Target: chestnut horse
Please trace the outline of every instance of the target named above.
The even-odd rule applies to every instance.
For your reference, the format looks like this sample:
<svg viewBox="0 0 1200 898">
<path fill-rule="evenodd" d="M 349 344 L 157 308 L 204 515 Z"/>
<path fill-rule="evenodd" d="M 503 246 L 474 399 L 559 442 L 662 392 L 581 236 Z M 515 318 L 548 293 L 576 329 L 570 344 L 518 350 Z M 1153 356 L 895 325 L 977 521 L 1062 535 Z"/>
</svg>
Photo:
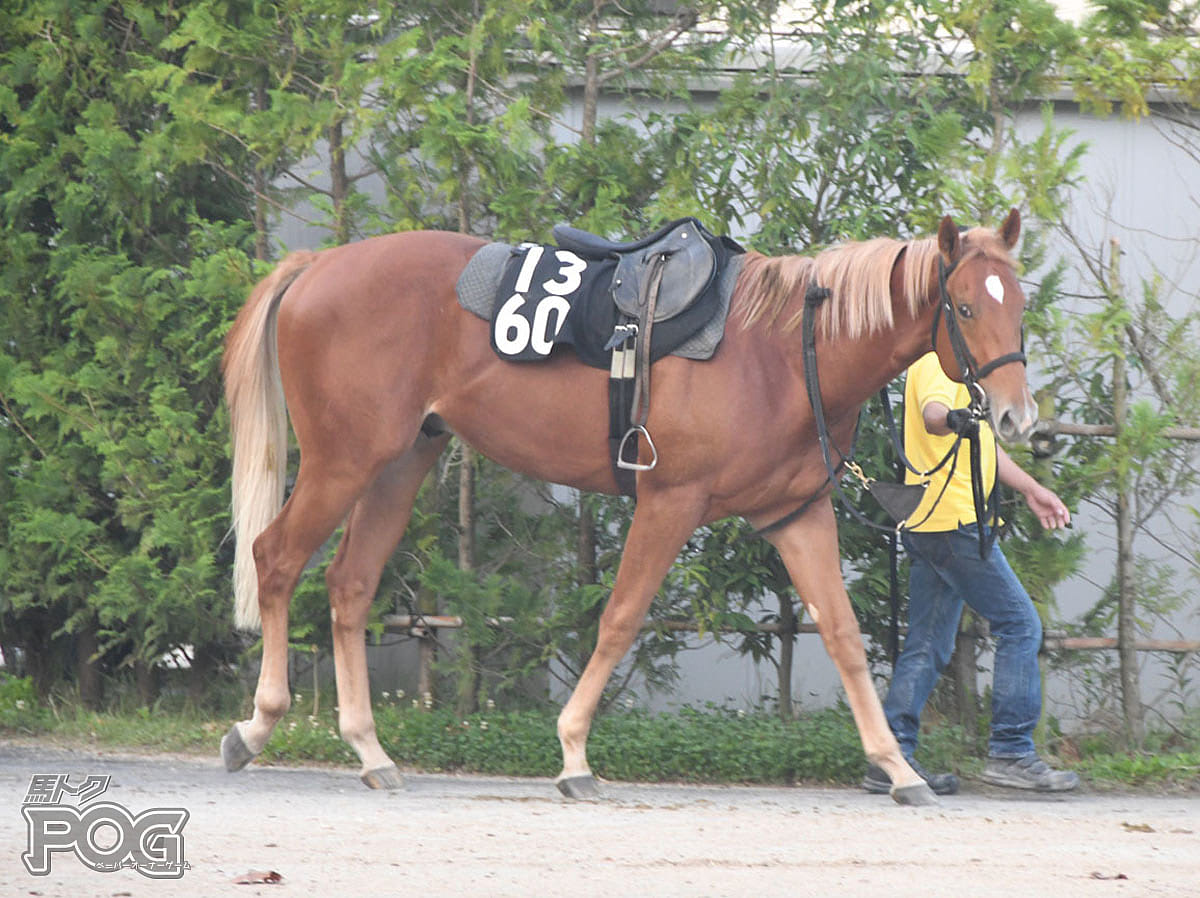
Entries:
<svg viewBox="0 0 1200 898">
<path fill-rule="evenodd" d="M 326 575 L 332 618 L 340 732 L 361 758 L 363 782 L 374 788 L 397 788 L 404 780 L 377 740 L 369 697 L 364 628 L 383 565 L 405 533 L 418 487 L 453 434 L 503 466 L 532 477 L 601 493 L 618 493 L 609 458 L 607 372 L 584 365 L 567 349 L 536 365 L 500 360 L 489 343 L 489 324 L 460 307 L 455 280 L 484 240 L 462 234 L 426 231 L 387 235 L 327 250 L 289 254 L 253 291 L 229 333 L 223 367 L 232 428 L 236 622 L 243 629 L 261 624 L 263 655 L 251 719 L 237 723 L 221 743 L 226 768 L 237 771 L 258 754 L 291 702 L 287 671 L 288 608 L 301 572 L 312 555 L 344 521 L 341 543 Z M 899 803 L 933 803 L 934 795 L 906 761 L 885 721 L 840 569 L 836 523 L 803 375 L 800 324 L 806 289 L 812 280 L 832 291 L 817 313 L 817 361 L 828 432 L 845 451 L 862 404 L 933 345 L 948 375 L 963 380 L 946 328 L 952 314 L 970 355 L 983 362 L 1019 355 L 1024 298 L 1010 254 L 1021 228 L 1015 208 L 997 231 L 981 227 L 962 232 L 947 215 L 934 238 L 846 243 L 809 258 L 747 255 L 735 286 L 724 339 L 707 362 L 669 356 L 655 363 L 649 426 L 661 463 L 637 474 L 637 503 L 612 593 L 602 616 L 596 647 L 557 723 L 564 764 L 557 783 L 568 797 L 589 797 L 597 792 L 585 753 L 589 729 L 605 684 L 635 639 L 651 602 L 682 546 L 699 525 L 737 514 L 758 528 L 791 517 L 769 534 L 840 675 L 868 760 L 889 773 Z M 1007 441 L 1028 436 L 1037 415 L 1021 364 L 989 365 L 981 383 L 993 427 Z M 301 455 L 294 490 L 284 500 L 289 414 Z"/>
</svg>

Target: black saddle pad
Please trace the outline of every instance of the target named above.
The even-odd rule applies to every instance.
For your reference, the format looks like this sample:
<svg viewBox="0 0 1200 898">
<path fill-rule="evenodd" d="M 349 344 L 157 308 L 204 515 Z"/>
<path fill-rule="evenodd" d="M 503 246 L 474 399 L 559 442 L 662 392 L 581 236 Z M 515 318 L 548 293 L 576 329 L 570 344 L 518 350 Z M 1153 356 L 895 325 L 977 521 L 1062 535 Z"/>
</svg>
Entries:
<svg viewBox="0 0 1200 898">
<path fill-rule="evenodd" d="M 491 346 L 503 358 L 515 361 L 546 360 L 558 346 L 570 345 L 581 360 L 594 367 L 609 368 L 612 351 L 605 348 L 618 324 L 628 319 L 617 309 L 612 293 L 619 257 L 598 247 L 594 256 L 578 245 L 573 249 L 541 244 L 524 244 L 514 248 L 504 268 L 494 300 L 491 319 Z M 711 236 L 695 221 L 696 228 L 708 239 L 716 256 L 716 269 L 707 289 L 693 303 L 674 316 L 656 323 L 652 331 L 651 361 L 668 354 L 707 324 L 721 307 L 720 276 L 731 256 L 744 251 L 729 238 Z"/>
</svg>

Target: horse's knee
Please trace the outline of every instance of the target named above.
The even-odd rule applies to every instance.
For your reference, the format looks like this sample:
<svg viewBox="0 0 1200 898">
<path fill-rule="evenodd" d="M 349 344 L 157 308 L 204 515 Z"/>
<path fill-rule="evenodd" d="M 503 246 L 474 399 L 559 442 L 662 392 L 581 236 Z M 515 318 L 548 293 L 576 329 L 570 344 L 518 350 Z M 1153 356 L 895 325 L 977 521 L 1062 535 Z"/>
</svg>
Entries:
<svg viewBox="0 0 1200 898">
<path fill-rule="evenodd" d="M 560 741 L 573 741 L 586 738 L 587 733 L 590 728 L 590 717 L 580 713 L 569 703 L 560 712 L 556 724 L 556 731 Z"/>
<path fill-rule="evenodd" d="M 335 565 L 327 571 L 326 578 L 332 621 L 335 627 L 347 629 L 358 629 L 365 628 L 367 615 L 373 596 L 373 588 L 362 577 L 343 575 Z"/>
<path fill-rule="evenodd" d="M 639 632 L 645 613 L 622 604 L 615 604 L 610 601 L 599 622 L 596 652 L 616 653 L 621 658 L 635 640 Z"/>
<path fill-rule="evenodd" d="M 865 651 L 862 644 L 861 632 L 855 623 L 837 620 L 828 620 L 818 627 L 828 654 L 837 666 L 843 677 L 865 673 L 868 669 Z"/>
</svg>

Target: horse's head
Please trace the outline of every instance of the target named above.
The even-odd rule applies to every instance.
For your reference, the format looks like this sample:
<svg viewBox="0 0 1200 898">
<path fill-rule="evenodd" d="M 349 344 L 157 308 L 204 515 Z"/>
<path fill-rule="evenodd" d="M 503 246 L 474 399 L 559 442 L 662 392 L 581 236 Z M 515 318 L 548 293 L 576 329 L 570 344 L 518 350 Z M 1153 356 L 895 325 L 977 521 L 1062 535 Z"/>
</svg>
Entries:
<svg viewBox="0 0 1200 898">
<path fill-rule="evenodd" d="M 1026 439 L 1037 421 L 1037 410 L 1026 380 L 1021 322 L 1026 298 L 1017 280 L 1010 253 L 1020 234 L 1020 215 L 1014 207 L 998 231 L 980 227 L 961 233 L 949 215 L 942 220 L 938 234 L 940 257 L 940 308 L 934 321 L 933 342 L 944 371 L 955 381 L 966 382 L 987 409 L 994 431 L 1005 441 Z"/>
</svg>

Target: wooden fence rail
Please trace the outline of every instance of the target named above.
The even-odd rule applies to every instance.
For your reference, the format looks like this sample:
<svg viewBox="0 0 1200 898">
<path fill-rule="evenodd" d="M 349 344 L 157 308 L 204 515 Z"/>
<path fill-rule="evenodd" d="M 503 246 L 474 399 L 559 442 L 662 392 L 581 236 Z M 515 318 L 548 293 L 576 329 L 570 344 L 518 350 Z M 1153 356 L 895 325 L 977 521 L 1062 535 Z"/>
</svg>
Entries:
<svg viewBox="0 0 1200 898">
<path fill-rule="evenodd" d="M 462 617 L 447 615 L 424 615 L 390 614 L 383 617 L 384 631 L 402 633 L 420 638 L 427 636 L 429 630 L 461 628 L 464 624 Z M 1070 636 L 1063 631 L 1045 631 L 1042 650 L 1061 651 L 1116 650 L 1119 644 L 1115 637 Z M 1200 651 L 1200 640 L 1166 640 L 1148 639 L 1135 642 L 1136 650 L 1183 654 Z M 663 630 L 670 632 L 701 632 L 700 626 L 693 621 L 681 620 L 648 621 L 641 626 L 644 631 Z M 723 633 L 767 633 L 781 635 L 786 631 L 781 623 L 757 623 L 750 627 L 723 626 L 716 629 Z M 816 625 L 802 621 L 794 627 L 793 632 L 814 634 L 818 632 Z M 488 625 L 498 627 L 513 623 L 512 617 L 488 618 Z M 980 638 L 986 634 L 977 631 L 967 631 L 964 635 Z M 710 632 L 712 628 L 705 628 L 703 632 Z"/>
<path fill-rule="evenodd" d="M 1044 419 L 1037 424 L 1036 432 L 1043 432 L 1056 435 L 1093 436 L 1115 437 L 1116 429 L 1113 424 L 1087 424 L 1061 421 L 1054 419 Z M 1188 441 L 1200 441 L 1200 428 L 1180 426 L 1166 427 L 1162 432 L 1162 436 L 1168 439 L 1176 439 Z"/>
<path fill-rule="evenodd" d="M 426 615 L 391 614 L 383 616 L 384 631 L 405 634 L 418 639 L 421 647 L 419 681 L 421 693 L 432 693 L 432 667 L 437 638 L 436 631 L 440 629 L 460 629 L 464 624 L 462 617 L 450 615 Z M 1118 639 L 1111 637 L 1070 636 L 1062 631 L 1045 631 L 1042 651 L 1118 651 Z M 723 633 L 768 633 L 781 638 L 780 666 L 777 672 L 782 696 L 786 684 L 791 684 L 790 644 L 783 641 L 789 627 L 781 622 L 759 622 L 749 627 L 723 626 L 716 629 Z M 1167 652 L 1181 654 L 1200 652 L 1200 640 L 1137 640 L 1134 647 L 1136 651 Z M 973 624 L 958 635 L 960 649 L 954 653 L 956 659 L 970 657 L 971 661 L 959 660 L 958 665 L 967 664 L 969 671 L 974 671 L 974 653 L 969 650 L 973 640 L 985 638 L 987 633 Z M 696 622 L 688 620 L 664 620 L 643 623 L 642 631 L 698 632 L 702 629 Z M 973 702 L 966 693 L 958 696 L 959 718 L 969 730 L 973 730 Z M 800 622 L 792 624 L 791 633 L 818 633 L 816 624 Z M 492 617 L 486 622 L 493 627 L 509 626 L 515 622 L 512 617 Z"/>
</svg>

